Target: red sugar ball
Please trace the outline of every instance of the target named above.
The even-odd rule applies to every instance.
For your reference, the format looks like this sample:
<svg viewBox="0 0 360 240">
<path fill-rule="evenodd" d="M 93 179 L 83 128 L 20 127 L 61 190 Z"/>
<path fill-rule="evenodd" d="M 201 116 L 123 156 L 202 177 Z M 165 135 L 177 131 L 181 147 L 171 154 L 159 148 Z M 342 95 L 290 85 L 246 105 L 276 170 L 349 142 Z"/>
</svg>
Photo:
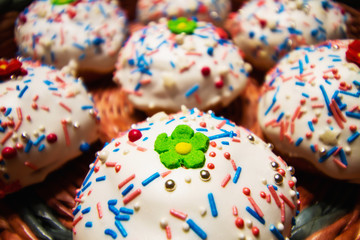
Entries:
<svg viewBox="0 0 360 240">
<path fill-rule="evenodd" d="M 55 143 L 57 140 L 57 135 L 55 133 L 52 133 L 48 134 L 46 138 L 49 143 Z"/>
<path fill-rule="evenodd" d="M 138 140 L 142 137 L 142 135 L 141 131 L 136 129 L 133 129 L 129 131 L 128 136 L 130 142 L 134 142 Z"/>
<path fill-rule="evenodd" d="M 11 147 L 5 147 L 2 151 L 1 153 L 4 158 L 6 159 L 10 159 L 16 157 L 17 153 L 16 149 Z"/>
<path fill-rule="evenodd" d="M 201 71 L 202 75 L 205 77 L 209 76 L 211 72 L 210 68 L 206 66 L 202 68 Z"/>
</svg>

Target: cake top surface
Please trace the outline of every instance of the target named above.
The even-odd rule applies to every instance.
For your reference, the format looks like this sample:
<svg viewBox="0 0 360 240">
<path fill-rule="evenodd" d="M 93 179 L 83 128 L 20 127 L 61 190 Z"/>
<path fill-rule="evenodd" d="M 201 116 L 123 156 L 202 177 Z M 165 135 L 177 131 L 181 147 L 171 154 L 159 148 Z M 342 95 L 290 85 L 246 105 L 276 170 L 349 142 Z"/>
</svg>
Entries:
<svg viewBox="0 0 360 240">
<path fill-rule="evenodd" d="M 291 52 L 278 63 L 267 75 L 263 95 L 259 103 L 259 121 L 266 135 L 276 148 L 291 157 L 296 157 L 306 159 L 326 174 L 335 178 L 359 182 L 360 154 L 359 121 L 360 117 L 359 100 L 360 95 L 359 68 L 359 59 L 360 45 L 358 40 L 333 40 L 314 46 L 303 47 Z"/>
<path fill-rule="evenodd" d="M 0 118 L 0 164 L 1 168 L 0 181 L 0 196 L 15 191 L 20 188 L 43 180 L 49 172 L 54 170 L 73 158 L 88 150 L 91 144 L 98 139 L 97 126 L 97 114 L 92 101 L 81 81 L 52 68 L 33 61 L 12 59 L 8 61 L 1 59 L 0 64 Z"/>
<path fill-rule="evenodd" d="M 215 105 L 225 106 L 238 96 L 246 84 L 248 74 L 251 69 L 250 65 L 245 63 L 242 58 L 242 52 L 227 38 L 227 34 L 220 28 L 215 27 L 211 24 L 182 17 L 170 20 L 162 19 L 157 23 L 153 23 L 132 34 L 120 52 L 116 67 L 117 69 L 114 76 L 114 81 L 120 84 L 129 95 L 129 99 L 133 102 L 135 106 L 143 110 L 158 109 L 168 111 L 179 111 L 182 104 L 190 108 L 196 107 L 202 110 L 208 109 Z"/>
<path fill-rule="evenodd" d="M 173 115 L 159 113 L 139 124 L 134 124 L 130 130 L 121 134 L 97 153 L 95 162 L 90 165 L 90 170 L 77 194 L 74 212 L 74 239 L 91 239 L 128 237 L 134 239 L 247 239 L 251 238 L 268 239 L 283 239 L 290 234 L 291 223 L 297 207 L 296 179 L 292 168 L 287 166 L 283 160 L 272 153 L 267 144 L 244 128 L 237 126 L 227 119 L 215 116 L 212 112 L 205 113 L 196 109 L 185 110 Z"/>
</svg>

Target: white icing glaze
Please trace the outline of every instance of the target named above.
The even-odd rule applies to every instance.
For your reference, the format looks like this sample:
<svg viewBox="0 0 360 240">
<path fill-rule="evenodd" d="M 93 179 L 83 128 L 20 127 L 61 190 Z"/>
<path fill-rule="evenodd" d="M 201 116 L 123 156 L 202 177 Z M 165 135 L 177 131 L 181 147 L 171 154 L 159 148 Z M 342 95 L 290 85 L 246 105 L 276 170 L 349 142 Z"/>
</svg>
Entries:
<svg viewBox="0 0 360 240">
<path fill-rule="evenodd" d="M 260 98 L 258 116 L 259 122 L 265 134 L 278 150 L 292 157 L 301 158 L 310 162 L 321 171 L 334 178 L 359 182 L 360 178 L 360 147 L 359 128 L 360 111 L 359 107 L 360 87 L 359 79 L 360 75 L 359 68 L 353 63 L 348 62 L 345 56 L 350 40 L 337 41 L 330 41 L 318 46 L 301 48 L 292 52 L 281 60 L 278 65 L 266 75 L 265 94 Z M 339 111 L 334 115 L 325 100 L 325 93 L 330 103 L 334 100 L 337 104 L 331 103 L 333 107 L 339 106 Z M 335 115 L 340 117 L 338 124 Z M 336 149 L 339 149 L 334 154 L 330 153 Z M 321 153 L 324 149 L 326 153 Z"/>
<path fill-rule="evenodd" d="M 21 55 L 35 59 L 40 60 L 45 63 L 61 68 L 67 65 L 72 61 L 76 71 L 91 71 L 101 73 L 110 73 L 113 71 L 117 56 L 125 36 L 125 24 L 126 20 L 124 15 L 115 2 L 95 0 L 80 0 L 73 4 L 54 5 L 48 0 L 40 0 L 34 2 L 21 14 L 16 23 L 15 36 L 19 49 Z"/>
<path fill-rule="evenodd" d="M 287 53 L 291 50 L 301 45 L 315 44 L 328 39 L 338 39 L 346 37 L 346 28 L 345 23 L 347 18 L 340 6 L 332 1 L 314 0 L 300 0 L 296 1 L 282 0 L 277 1 L 271 0 L 253 0 L 244 5 L 232 19 L 234 23 L 229 29 L 233 37 L 235 43 L 244 51 L 246 59 L 255 67 L 262 70 L 268 70 L 272 67 Z"/>
<path fill-rule="evenodd" d="M 239 239 L 242 235 L 248 239 L 278 239 L 269 229 L 272 225 L 276 227 L 281 223 L 281 205 L 284 210 L 284 228 L 280 235 L 289 236 L 292 218 L 296 214 L 297 196 L 292 194 L 296 189 L 293 184 L 296 180 L 285 163 L 272 152 L 263 141 L 243 128 L 236 126 L 226 119 L 194 109 L 184 111 L 173 115 L 156 114 L 145 122 L 134 125 L 132 129 L 111 142 L 100 151 L 94 163 L 90 165 L 90 171 L 84 181 L 76 199 L 77 204 L 74 209 L 74 239 L 122 239 L 122 235 L 130 239 L 168 239 L 167 231 L 171 233 L 171 239 L 206 239 L 218 239 Z M 188 126 L 197 134 L 201 133 L 210 139 L 209 147 L 204 152 L 205 162 L 203 167 L 187 169 L 183 167 L 168 169 L 160 161 L 159 153 L 154 150 L 155 139 L 164 132 L 169 137 L 180 124 Z M 263 214 L 262 218 L 257 219 L 245 209 L 256 209 L 251 203 L 252 199 Z M 142 135 L 136 142 L 130 142 L 133 129 L 140 130 Z M 281 200 L 279 208 L 267 185 L 277 188 L 275 195 Z M 276 185 L 274 176 L 284 170 L 283 183 Z M 166 190 L 165 185 L 171 180 L 176 184 L 173 191 Z M 169 212 L 173 209 L 186 214 L 182 219 Z M 203 232 L 198 234 L 188 222 L 192 220 Z M 243 192 L 247 187 L 251 191 L 248 197 Z M 285 204 L 280 195 L 285 196 L 289 201 Z M 210 208 L 212 196 L 216 207 Z M 139 194 L 129 201 L 125 199 L 135 194 Z M 178 145 L 167 149 L 175 152 Z M 272 162 L 279 166 L 277 170 L 271 166 Z M 259 235 L 255 238 L 253 231 L 259 230 Z M 100 156 L 105 153 L 106 157 L 100 160 Z M 125 217 L 125 221 L 114 221 Z M 195 147 L 191 142 L 192 149 L 201 149 Z M 208 172 L 211 176 L 205 181 Z M 107 233 L 113 233 L 113 238 Z M 122 211 L 129 210 L 130 214 Z M 239 227 L 236 226 L 236 218 L 238 223 Z M 236 172 L 240 173 L 236 178 Z"/>
<path fill-rule="evenodd" d="M 158 109 L 169 111 L 179 111 L 182 104 L 191 108 L 195 107 L 204 110 L 216 105 L 226 106 L 239 95 L 241 90 L 245 87 L 251 66 L 243 61 L 240 50 L 230 41 L 222 39 L 213 25 L 203 22 L 197 22 L 197 26 L 192 35 L 181 34 L 175 35 L 167 28 L 167 20 L 163 19 L 159 24 L 151 24 L 147 27 L 134 33 L 120 52 L 116 67 L 117 69 L 114 76 L 114 81 L 121 84 L 124 90 L 129 93 L 129 98 L 137 108 L 147 111 Z M 211 70 L 208 76 L 203 75 L 201 70 L 207 67 Z"/>
<path fill-rule="evenodd" d="M 210 21 L 217 25 L 222 24 L 227 17 L 231 9 L 231 1 L 227 0 L 185 0 L 187 1 L 179 0 L 161 0 L 156 2 L 149 0 L 139 0 L 137 4 L 137 16 L 140 21 L 146 23 L 157 20 L 162 17 L 169 17 L 167 18 L 184 16 L 187 17 L 191 17 L 195 16 L 198 20 L 205 21 Z"/>
<path fill-rule="evenodd" d="M 89 97 L 81 81 L 47 66 L 41 66 L 39 62 L 23 61 L 22 67 L 28 71 L 27 75 L 2 82 L 0 86 L 0 159 L 0 192 L 2 196 L 7 193 L 15 191 L 22 187 L 42 181 L 49 173 L 58 168 L 66 162 L 78 156 L 84 151 L 98 138 L 97 127 L 97 114 Z M 12 157 L 7 157 L 6 152 L 9 148 L 17 154 Z M 57 140 L 53 141 L 47 139 L 56 134 Z"/>
</svg>

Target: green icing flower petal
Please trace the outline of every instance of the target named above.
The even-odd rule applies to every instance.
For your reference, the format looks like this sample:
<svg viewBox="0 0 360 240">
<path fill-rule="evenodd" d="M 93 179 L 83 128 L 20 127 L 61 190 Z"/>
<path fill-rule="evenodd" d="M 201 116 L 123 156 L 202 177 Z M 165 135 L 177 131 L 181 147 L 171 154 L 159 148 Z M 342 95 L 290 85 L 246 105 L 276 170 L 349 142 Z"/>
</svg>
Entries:
<svg viewBox="0 0 360 240">
<path fill-rule="evenodd" d="M 160 154 L 160 161 L 169 169 L 173 169 L 177 168 L 181 166 L 180 161 L 180 155 L 175 152 L 175 150 L 171 150 Z"/>
<path fill-rule="evenodd" d="M 190 143 L 191 143 L 193 148 L 197 150 L 201 150 L 202 152 L 206 152 L 208 148 L 209 144 L 210 141 L 208 137 L 203 134 L 199 132 L 196 132 L 192 138 L 191 137 Z"/>
<path fill-rule="evenodd" d="M 187 168 L 200 168 L 204 166 L 205 162 L 205 156 L 203 152 L 199 150 L 196 150 L 192 151 L 188 154 L 183 156 L 183 158 L 182 165 L 186 167 Z"/>
<path fill-rule="evenodd" d="M 187 18 L 183 17 L 179 17 L 179 18 L 171 20 L 168 21 L 168 27 L 171 32 L 175 34 L 182 34 L 180 33 L 192 34 L 196 28 L 197 27 L 197 23 L 193 20 L 188 20 Z"/>
<path fill-rule="evenodd" d="M 72 3 L 76 1 L 74 0 L 51 0 L 51 3 L 55 5 L 62 5 Z"/>
<path fill-rule="evenodd" d="M 177 168 L 183 166 L 187 168 L 200 168 L 204 166 L 205 162 L 205 157 L 204 152 L 206 152 L 208 148 L 209 144 L 209 138 L 203 134 L 199 132 L 194 134 L 194 130 L 187 125 L 178 125 L 174 130 L 169 138 L 166 133 L 159 134 L 154 144 L 154 150 L 160 154 L 160 160 L 167 168 L 172 169 Z M 180 151 L 181 155 L 176 151 L 176 147 L 179 143 L 183 144 L 184 143 L 190 144 L 189 152 L 185 151 Z"/>
<path fill-rule="evenodd" d="M 174 141 L 175 139 L 177 143 L 183 141 L 183 142 L 187 142 L 193 137 L 194 133 L 193 129 L 192 129 L 187 125 L 178 125 L 173 132 L 172 131 L 171 137 Z"/>
<path fill-rule="evenodd" d="M 166 133 L 159 134 L 155 142 L 154 147 L 155 151 L 159 153 L 160 154 L 164 152 L 168 151 L 172 148 L 174 144 L 172 140 L 170 139 L 169 138 Z"/>
</svg>

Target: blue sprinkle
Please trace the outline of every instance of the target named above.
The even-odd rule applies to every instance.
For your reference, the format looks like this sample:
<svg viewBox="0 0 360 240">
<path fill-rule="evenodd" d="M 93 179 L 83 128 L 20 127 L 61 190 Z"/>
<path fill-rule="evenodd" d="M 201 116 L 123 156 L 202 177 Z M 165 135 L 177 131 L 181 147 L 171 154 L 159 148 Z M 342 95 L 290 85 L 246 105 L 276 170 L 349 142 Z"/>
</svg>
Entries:
<svg viewBox="0 0 360 240">
<path fill-rule="evenodd" d="M 48 86 L 50 86 L 54 84 L 52 81 L 48 80 L 44 80 L 43 82 Z"/>
<path fill-rule="evenodd" d="M 84 209 L 80 212 L 83 214 L 86 214 L 90 212 L 91 208 L 92 207 L 89 207 Z"/>
<path fill-rule="evenodd" d="M 319 160 L 317 160 L 321 163 L 328 159 L 338 148 L 336 145 L 335 147 L 334 147 L 328 151 L 325 155 L 321 156 Z"/>
<path fill-rule="evenodd" d="M 144 137 L 143 140 L 144 141 L 148 140 L 148 137 Z"/>
<path fill-rule="evenodd" d="M 207 54 L 210 56 L 214 56 L 213 55 L 214 48 L 213 47 L 209 47 L 207 50 Z"/>
<path fill-rule="evenodd" d="M 208 129 L 204 128 L 196 128 L 196 131 L 201 132 L 208 132 Z"/>
<path fill-rule="evenodd" d="M 45 144 L 41 144 L 38 149 L 39 152 L 43 151 L 45 148 Z"/>
<path fill-rule="evenodd" d="M 28 87 L 26 84 L 25 86 L 20 92 L 18 96 L 18 98 L 22 98 L 22 97 L 28 88 Z"/>
<path fill-rule="evenodd" d="M 87 183 L 81 190 L 81 192 L 83 192 L 89 187 L 91 187 L 89 186 L 93 183 L 91 181 Z"/>
<path fill-rule="evenodd" d="M 98 182 L 106 180 L 106 176 L 100 176 L 102 177 L 98 177 L 96 178 L 96 182 Z"/>
<path fill-rule="evenodd" d="M 313 152 L 315 153 L 316 151 L 316 149 L 314 145 L 312 144 L 311 143 L 310 148 L 312 151 Z"/>
<path fill-rule="evenodd" d="M 80 149 L 81 152 L 86 152 L 90 150 L 90 144 L 86 142 L 85 142 L 81 144 L 79 149 Z"/>
<path fill-rule="evenodd" d="M 97 37 L 93 40 L 93 42 L 92 43 L 97 46 L 99 46 L 101 44 L 105 43 L 105 40 L 103 38 Z"/>
<path fill-rule="evenodd" d="M 346 111 L 346 113 L 345 111 L 346 116 L 353 118 L 360 119 L 360 113 L 358 113 Z"/>
<path fill-rule="evenodd" d="M 302 93 L 302 97 L 303 96 L 307 98 L 311 97 L 307 94 L 306 93 Z"/>
<path fill-rule="evenodd" d="M 269 228 L 269 229 L 275 237 L 279 240 L 285 240 L 283 236 L 277 228 L 272 224 L 271 224 Z"/>
<path fill-rule="evenodd" d="M 128 63 L 130 66 L 134 66 L 135 64 L 135 63 L 134 59 L 130 59 L 129 58 Z"/>
<path fill-rule="evenodd" d="M 131 184 L 125 188 L 122 192 L 123 197 L 124 196 L 128 194 L 134 187 L 134 184 Z"/>
<path fill-rule="evenodd" d="M 121 207 L 120 210 L 121 213 L 128 214 L 132 215 L 134 212 L 134 210 L 129 208 L 123 207 Z"/>
<path fill-rule="evenodd" d="M 174 62 L 172 61 L 170 61 L 170 66 L 171 64 L 172 68 L 176 68 L 176 66 Z"/>
<path fill-rule="evenodd" d="M 203 238 L 203 240 L 207 238 L 207 234 L 191 219 L 190 218 L 185 222 L 189 225 L 190 229 L 192 229 L 202 240 Z"/>
<path fill-rule="evenodd" d="M 102 14 L 104 17 L 104 18 L 108 18 L 107 14 L 106 14 L 105 10 L 101 4 L 99 4 L 99 9 Z"/>
<path fill-rule="evenodd" d="M 296 140 L 295 145 L 296 146 L 298 146 L 302 143 L 303 139 L 304 138 L 300 137 Z"/>
<path fill-rule="evenodd" d="M 248 206 L 247 205 L 246 210 L 247 212 L 255 218 L 261 223 L 264 225 L 265 224 L 265 220 L 257 214 L 257 212 L 253 210 L 253 209 Z"/>
<path fill-rule="evenodd" d="M 319 31 L 317 30 L 319 29 L 313 29 L 311 32 L 311 36 L 314 37 L 316 37 Z"/>
<path fill-rule="evenodd" d="M 198 90 L 199 86 L 197 83 L 195 86 L 194 86 L 185 93 L 185 97 L 187 97 L 187 98 L 193 94 L 194 92 Z"/>
<path fill-rule="evenodd" d="M 85 223 L 85 227 L 90 228 L 92 228 L 93 224 L 90 220 L 89 222 L 87 222 Z"/>
<path fill-rule="evenodd" d="M 331 112 L 330 105 L 329 107 L 330 102 L 325 89 L 323 85 L 320 85 L 320 88 L 326 104 L 327 108 L 329 113 L 331 113 Z"/>
<path fill-rule="evenodd" d="M 41 141 L 45 139 L 45 135 L 44 134 L 40 136 L 34 141 L 36 142 L 33 142 L 34 147 L 35 146 L 38 146 Z"/>
<path fill-rule="evenodd" d="M 108 208 L 115 216 L 119 214 L 119 210 L 115 207 L 113 206 L 115 205 L 108 205 Z"/>
<path fill-rule="evenodd" d="M 58 88 L 54 87 L 50 87 L 49 89 L 48 87 L 48 90 L 53 91 L 58 91 Z"/>
<path fill-rule="evenodd" d="M 79 60 L 83 60 L 86 56 L 85 54 L 86 53 L 82 54 L 78 57 Z"/>
<path fill-rule="evenodd" d="M 104 231 L 105 235 L 109 235 L 110 236 L 114 239 L 118 238 L 117 237 L 117 236 L 116 232 L 110 229 L 107 229 Z"/>
<path fill-rule="evenodd" d="M 82 111 L 83 110 L 86 110 L 93 109 L 93 106 L 89 105 L 85 105 L 81 106 Z"/>
<path fill-rule="evenodd" d="M 300 82 L 298 81 L 294 83 L 297 85 L 300 86 L 305 86 L 305 82 Z"/>
<path fill-rule="evenodd" d="M 76 48 L 77 48 L 83 51 L 85 50 L 85 47 L 77 43 L 73 43 L 72 45 Z"/>
<path fill-rule="evenodd" d="M 160 177 L 160 174 L 157 172 L 155 173 L 143 181 L 142 184 L 144 187 L 157 178 Z"/>
<path fill-rule="evenodd" d="M 348 164 L 345 153 L 343 149 L 342 148 L 339 152 L 340 159 L 342 163 L 346 166 L 348 166 Z"/>
<path fill-rule="evenodd" d="M 145 127 L 147 128 L 139 128 L 136 130 L 142 131 L 146 131 L 152 129 L 149 127 Z"/>
<path fill-rule="evenodd" d="M 250 31 L 249 34 L 249 38 L 253 38 L 255 35 L 256 34 L 252 31 Z"/>
<path fill-rule="evenodd" d="M 308 125 L 311 131 L 314 132 L 314 129 L 312 121 L 308 121 Z"/>
<path fill-rule="evenodd" d="M 285 113 L 283 112 L 281 112 L 276 121 L 276 122 L 280 122 Z"/>
<path fill-rule="evenodd" d="M 233 183 L 237 184 L 235 183 L 237 183 L 240 176 L 240 175 L 242 168 L 238 166 L 233 179 Z"/>
<path fill-rule="evenodd" d="M 176 120 L 174 119 L 172 119 L 167 122 L 164 124 L 166 125 Z"/>
<path fill-rule="evenodd" d="M 85 185 L 93 173 L 94 171 L 95 166 L 94 164 L 93 168 L 91 168 L 87 176 L 86 176 L 82 185 L 85 186 Z"/>
<path fill-rule="evenodd" d="M 353 141 L 359 137 L 360 133 L 356 131 L 355 133 L 350 136 L 347 140 L 348 143 L 352 143 Z"/>
<path fill-rule="evenodd" d="M 210 206 L 211 212 L 213 217 L 217 217 L 218 216 L 218 212 L 216 206 L 213 194 L 211 193 L 209 193 L 208 196 L 208 198 Z"/>
<path fill-rule="evenodd" d="M 25 147 L 24 152 L 27 153 L 30 151 L 33 144 L 34 143 L 30 140 L 29 139 Z"/>
<path fill-rule="evenodd" d="M 128 215 L 121 215 L 119 214 L 115 216 L 115 219 L 121 221 L 126 221 L 130 220 L 130 216 Z"/>
<path fill-rule="evenodd" d="M 73 210 L 72 214 L 75 216 L 81 209 L 81 205 L 79 205 Z"/>
<path fill-rule="evenodd" d="M 116 220 L 115 223 L 116 227 L 117 227 L 121 234 L 124 238 L 128 235 L 125 229 L 121 223 L 121 222 Z"/>
<path fill-rule="evenodd" d="M 108 200 L 108 205 L 116 205 L 117 203 L 117 199 L 112 199 Z"/>
<path fill-rule="evenodd" d="M 229 142 L 227 141 L 222 141 L 221 144 L 225 145 L 229 145 Z"/>
</svg>

